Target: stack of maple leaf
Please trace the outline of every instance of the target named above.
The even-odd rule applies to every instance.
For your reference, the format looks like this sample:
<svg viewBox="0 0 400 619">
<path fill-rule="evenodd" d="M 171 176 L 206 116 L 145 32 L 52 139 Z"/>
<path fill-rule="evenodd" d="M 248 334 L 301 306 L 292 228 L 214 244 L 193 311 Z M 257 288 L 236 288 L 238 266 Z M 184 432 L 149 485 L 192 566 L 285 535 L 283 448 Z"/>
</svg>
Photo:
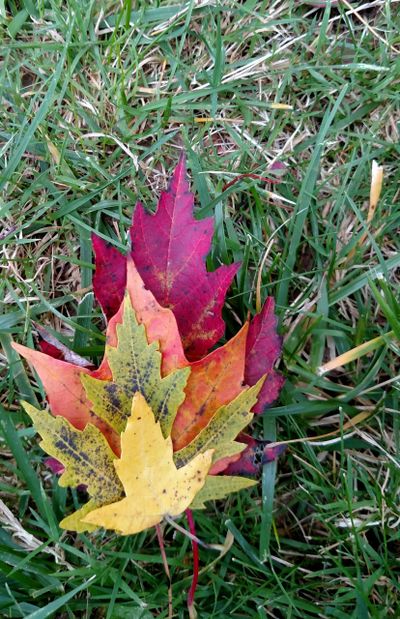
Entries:
<svg viewBox="0 0 400 619">
<path fill-rule="evenodd" d="M 64 360 L 60 352 L 46 346 L 48 354 L 15 344 L 15 349 L 29 361 L 38 374 L 45 388 L 51 413 L 38 410 L 28 403 L 23 403 L 42 439 L 42 448 L 62 464 L 64 470 L 58 482 L 64 486 L 86 485 L 90 500 L 80 509 L 62 520 L 62 528 L 79 531 L 92 530 L 100 526 L 125 534 L 135 533 L 159 523 L 166 517 L 175 517 L 189 508 L 202 508 L 206 500 L 217 499 L 256 483 L 242 475 L 255 474 L 258 462 L 277 456 L 265 443 L 241 434 L 255 413 L 262 413 L 276 398 L 284 380 L 273 368 L 282 344 L 276 333 L 273 299 L 268 298 L 259 314 L 224 345 L 209 351 L 223 336 L 225 326 L 221 316 L 225 296 L 239 265 L 222 266 L 212 273 L 206 271 L 205 258 L 209 251 L 213 229 L 213 219 L 194 220 L 193 197 L 187 182 L 185 160 L 182 156 L 166 191 L 162 193 L 155 216 L 146 213 L 141 204 L 136 205 L 131 232 L 131 249 L 126 257 L 95 235 L 93 241 L 96 258 L 94 291 L 108 321 L 105 354 L 100 367 L 95 370 Z"/>
</svg>

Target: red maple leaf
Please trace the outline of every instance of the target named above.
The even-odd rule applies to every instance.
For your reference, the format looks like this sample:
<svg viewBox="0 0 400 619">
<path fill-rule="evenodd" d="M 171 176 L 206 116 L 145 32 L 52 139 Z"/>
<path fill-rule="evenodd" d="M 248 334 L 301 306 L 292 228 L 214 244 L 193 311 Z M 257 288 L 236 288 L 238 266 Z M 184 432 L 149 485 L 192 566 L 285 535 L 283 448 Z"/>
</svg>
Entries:
<svg viewBox="0 0 400 619">
<path fill-rule="evenodd" d="M 153 293 L 161 305 L 168 307 L 174 312 L 181 335 L 184 347 L 189 358 L 196 359 L 204 355 L 224 334 L 225 326 L 221 315 L 226 293 L 240 264 L 222 266 L 212 273 L 207 273 L 205 260 L 210 248 L 214 227 L 213 218 L 195 220 L 193 216 L 194 195 L 190 192 L 186 172 L 185 157 L 181 156 L 166 192 L 162 192 L 155 215 L 148 214 L 141 204 L 137 204 L 130 233 L 132 242 L 132 257 L 146 285 Z"/>
<path fill-rule="evenodd" d="M 187 356 L 191 359 L 200 359 L 223 336 L 225 327 L 221 314 L 227 291 L 240 264 L 224 265 L 213 272 L 207 273 L 205 261 L 210 249 L 213 232 L 213 218 L 196 220 L 193 215 L 194 196 L 190 191 L 186 171 L 185 157 L 182 155 L 172 177 L 167 191 L 162 192 L 155 215 L 147 213 L 140 202 L 136 205 L 130 234 L 132 242 L 131 254 L 142 279 L 161 305 L 169 308 L 174 312 Z M 97 237 L 93 241 L 96 257 L 96 272 L 94 278 L 94 291 L 108 319 L 115 314 L 121 304 L 126 278 L 126 262 L 120 252 Z"/>
</svg>

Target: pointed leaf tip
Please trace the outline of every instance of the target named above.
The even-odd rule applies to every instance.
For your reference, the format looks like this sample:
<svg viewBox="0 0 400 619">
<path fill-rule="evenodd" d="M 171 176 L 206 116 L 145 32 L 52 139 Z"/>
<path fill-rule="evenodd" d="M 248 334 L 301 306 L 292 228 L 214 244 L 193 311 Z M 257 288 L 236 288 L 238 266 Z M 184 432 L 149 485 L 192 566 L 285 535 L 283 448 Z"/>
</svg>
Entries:
<svg viewBox="0 0 400 619">
<path fill-rule="evenodd" d="M 284 383 L 284 379 L 282 375 L 274 370 L 275 363 L 281 353 L 282 343 L 282 339 L 277 332 L 277 319 L 274 313 L 274 309 L 275 305 L 272 297 L 268 297 L 265 302 L 260 313 L 253 318 L 250 324 L 246 350 L 245 379 L 246 384 L 250 385 L 254 385 L 263 375 L 268 374 L 259 394 L 257 402 L 253 409 L 254 413 L 261 414 L 276 400 Z"/>
<path fill-rule="evenodd" d="M 112 244 L 105 241 L 93 232 L 92 235 L 92 241 L 95 258 L 95 272 L 93 278 L 93 287 L 94 293 L 107 319 L 110 319 L 118 310 L 122 302 L 126 283 L 126 257 L 115 248 Z"/>
<path fill-rule="evenodd" d="M 186 153 L 182 150 L 179 158 L 178 163 L 171 178 L 171 181 L 175 180 L 177 184 L 184 183 L 187 185 L 187 190 L 189 190 L 189 183 L 187 173 L 187 160 Z"/>
<path fill-rule="evenodd" d="M 88 375 L 94 373 L 87 369 L 47 355 L 14 342 L 12 347 L 30 363 L 38 375 L 43 384 L 53 416 L 65 417 L 76 429 L 83 430 L 89 422 L 96 426 L 105 436 L 111 448 L 115 453 L 119 453 L 119 438 L 110 426 L 91 412 L 91 407 L 84 390 L 81 379 L 83 375 Z"/>
<path fill-rule="evenodd" d="M 83 429 L 91 419 L 90 414 L 90 406 L 87 401 L 81 382 L 81 375 L 90 373 L 87 368 L 83 368 L 24 346 L 14 342 L 13 347 L 16 351 L 28 361 L 37 373 L 44 387 L 53 415 L 60 415 L 66 418 L 78 429 Z"/>
</svg>

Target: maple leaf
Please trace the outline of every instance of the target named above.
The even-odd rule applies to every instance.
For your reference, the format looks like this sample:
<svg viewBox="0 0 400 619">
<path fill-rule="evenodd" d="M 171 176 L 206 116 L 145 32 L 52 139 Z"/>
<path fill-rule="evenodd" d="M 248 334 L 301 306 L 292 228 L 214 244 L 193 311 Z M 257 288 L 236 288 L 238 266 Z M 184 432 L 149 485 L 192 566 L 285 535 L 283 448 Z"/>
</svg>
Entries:
<svg viewBox="0 0 400 619">
<path fill-rule="evenodd" d="M 213 452 L 211 449 L 197 455 L 184 466 L 178 469 L 174 463 L 172 442 L 169 436 L 164 438 L 160 425 L 141 393 L 135 393 L 132 404 L 132 412 L 122 436 L 122 451 L 120 460 L 114 460 L 114 466 L 124 488 L 126 496 L 122 500 L 94 510 L 83 518 L 86 523 L 115 530 L 124 535 L 133 534 L 160 523 L 165 516 L 176 517 L 186 510 L 203 486 L 210 466 Z"/>
<path fill-rule="evenodd" d="M 205 259 L 210 250 L 213 233 L 213 218 L 197 220 L 193 217 L 194 196 L 190 191 L 186 171 L 185 157 L 182 155 L 170 181 L 167 191 L 162 192 L 155 215 L 147 213 L 139 202 L 136 207 L 130 232 L 132 244 L 131 254 L 141 276 L 160 304 L 171 309 L 175 314 L 185 351 L 190 359 L 201 358 L 223 335 L 225 328 L 221 313 L 227 291 L 240 264 L 224 265 L 213 272 L 207 273 Z M 94 282 L 94 291 L 108 319 L 116 313 L 122 300 L 125 281 L 125 259 L 117 250 L 94 235 L 93 242 L 95 251 L 96 267 Z M 111 278 L 110 294 L 106 293 Z"/>
<path fill-rule="evenodd" d="M 83 373 L 81 379 L 88 398 L 91 402 L 95 413 L 120 434 L 125 428 L 126 422 L 131 413 L 132 399 L 133 393 L 139 392 L 143 395 L 155 414 L 156 420 L 160 422 L 164 436 L 169 436 L 178 408 L 185 398 L 184 388 L 191 370 L 187 367 L 169 373 L 165 378 L 161 377 L 161 354 L 158 350 L 158 342 L 148 343 L 144 325 L 139 325 L 128 294 L 126 294 L 123 305 L 122 323 L 116 325 L 117 341 L 116 347 L 106 345 L 105 355 L 112 374 L 112 380 L 108 381 L 97 379 Z"/>
<path fill-rule="evenodd" d="M 37 431 L 42 436 L 41 448 L 63 465 L 64 471 L 59 479 L 59 485 L 64 486 L 76 486 L 83 484 L 87 486 L 88 493 L 91 497 L 90 501 L 79 510 L 60 522 L 60 527 L 80 532 L 94 528 L 82 522 L 82 517 L 97 507 L 118 500 L 123 494 L 123 488 L 113 466 L 115 455 L 109 446 L 103 434 L 96 427 L 89 423 L 82 431 L 76 429 L 63 417 L 55 417 L 48 412 L 39 410 L 27 402 L 23 402 L 23 407 L 31 418 Z"/>
<path fill-rule="evenodd" d="M 190 191 L 186 173 L 185 157 L 182 155 L 172 177 L 167 192 L 162 192 L 155 215 L 147 213 L 139 202 L 136 207 L 131 230 L 132 256 L 145 283 L 151 290 L 161 305 L 168 307 L 174 312 L 187 354 L 194 359 L 204 355 L 223 335 L 225 328 L 221 315 L 226 293 L 240 265 L 222 266 L 212 273 L 207 273 L 205 259 L 210 250 L 211 241 L 213 234 L 213 218 L 195 220 L 193 216 L 194 196 Z"/>
<path fill-rule="evenodd" d="M 171 435 L 177 460 L 192 449 L 200 449 L 203 441 L 216 442 L 220 433 L 219 420 L 233 418 L 230 435 L 216 449 L 211 473 L 216 474 L 236 463 L 238 472 L 249 470 L 260 447 L 247 448 L 234 437 L 251 420 L 248 395 L 244 384 L 253 385 L 267 372 L 258 402 L 253 398 L 254 412 L 262 412 L 276 397 L 283 381 L 280 375 L 274 371 L 273 364 L 280 351 L 280 339 L 277 335 L 272 300 L 267 300 L 261 312 L 224 346 L 217 349 L 198 361 L 187 361 L 176 318 L 170 307 L 162 307 L 151 290 L 146 287 L 132 259 L 123 257 L 119 252 L 96 237 L 93 242 L 99 271 L 94 288 L 105 293 L 103 305 L 109 302 L 107 314 L 114 310 L 114 304 L 120 301 L 121 287 L 127 285 L 127 301 L 109 321 L 107 329 L 107 345 L 102 364 L 96 371 L 82 366 L 82 361 L 63 351 L 73 363 L 51 360 L 48 356 L 17 345 L 16 349 L 30 361 L 42 379 L 53 414 L 65 416 L 79 430 L 92 423 L 101 429 L 117 456 L 120 452 L 119 434 L 124 428 L 129 415 L 132 394 L 138 390 L 144 394 L 160 420 L 164 436 Z M 149 221 L 165 221 L 168 213 L 171 221 L 167 231 L 167 245 L 171 254 L 179 226 L 185 223 L 184 230 L 194 225 L 193 232 L 198 242 L 188 260 L 182 263 L 182 272 L 193 270 L 207 278 L 214 274 L 207 274 L 201 248 L 209 248 L 212 229 L 211 219 L 204 222 L 206 241 L 199 236 L 201 223 L 193 219 L 193 196 L 189 192 L 184 161 L 182 157 L 167 191 L 162 194 L 156 216 L 146 215 L 139 205 L 135 221 L 146 228 L 146 234 L 150 235 Z M 243 404 L 247 410 L 240 425 L 235 406 Z M 172 265 L 162 276 L 165 286 L 173 270 Z M 108 287 L 102 285 L 101 273 L 107 274 Z"/>
</svg>

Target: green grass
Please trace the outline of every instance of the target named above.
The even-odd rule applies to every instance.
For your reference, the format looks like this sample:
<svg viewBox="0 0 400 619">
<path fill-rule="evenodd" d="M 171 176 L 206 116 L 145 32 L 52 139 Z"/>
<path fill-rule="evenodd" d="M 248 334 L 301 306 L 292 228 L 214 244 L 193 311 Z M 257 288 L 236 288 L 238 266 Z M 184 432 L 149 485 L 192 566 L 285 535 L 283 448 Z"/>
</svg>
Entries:
<svg viewBox="0 0 400 619">
<path fill-rule="evenodd" d="M 262 277 L 262 295 L 274 294 L 285 346 L 280 367 L 288 378 L 279 402 L 254 424 L 254 433 L 283 441 L 337 430 L 358 413 L 368 411 L 372 415 L 348 435 L 312 443 L 293 443 L 276 466 L 267 466 L 260 487 L 213 506 L 196 516 L 199 537 L 210 543 L 222 543 L 230 531 L 235 543 L 225 557 L 201 548 L 202 573 L 196 600 L 199 617 L 382 619 L 399 616 L 399 375 L 399 246 L 400 16 L 398 3 L 381 0 L 359 6 L 358 16 L 345 7 L 320 10 L 295 1 L 190 2 L 114 1 L 0 0 L 2 42 L 0 150 L 1 154 L 0 309 L 0 384 L 0 493 L 14 518 L 0 509 L 0 615 L 5 617 L 112 618 L 167 617 L 167 584 L 155 531 L 120 539 L 106 533 L 76 536 L 59 530 L 57 521 L 79 498 L 76 492 L 59 488 L 43 466 L 36 437 L 18 403 L 21 398 L 44 401 L 43 391 L 10 347 L 11 338 L 34 345 L 33 319 L 40 321 L 81 354 L 96 358 L 101 354 L 103 320 L 90 292 L 92 275 L 90 233 L 93 229 L 122 248 L 135 201 L 139 199 L 152 209 L 183 147 L 186 151 L 200 216 L 215 215 L 216 233 L 208 267 L 241 259 L 243 264 L 229 298 L 226 314 L 229 337 L 255 305 L 255 283 L 260 262 L 269 246 Z M 176 617 L 186 617 L 185 597 L 191 574 L 190 542 L 167 526 L 165 532 Z M 379 348 L 321 377 L 317 367 L 336 356 L 385 333 Z M 367 225 L 371 165 L 374 159 L 385 168 L 384 187 L 375 215 Z M 265 176 L 274 161 L 284 162 L 288 170 L 277 186 L 245 178 L 223 191 L 234 175 L 252 172 Z M 290 105 L 294 109 L 273 109 L 276 103 Z"/>
</svg>

